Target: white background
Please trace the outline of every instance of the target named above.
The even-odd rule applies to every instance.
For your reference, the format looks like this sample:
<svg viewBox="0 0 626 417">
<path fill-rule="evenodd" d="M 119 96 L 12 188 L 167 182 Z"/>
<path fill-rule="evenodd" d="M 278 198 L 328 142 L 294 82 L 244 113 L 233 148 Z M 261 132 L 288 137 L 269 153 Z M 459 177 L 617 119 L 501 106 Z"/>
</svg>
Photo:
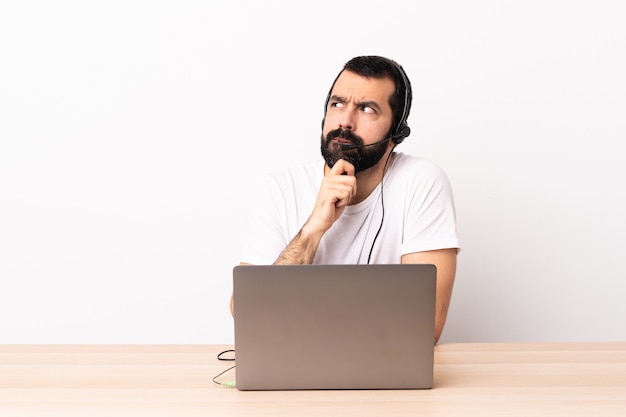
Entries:
<svg viewBox="0 0 626 417">
<path fill-rule="evenodd" d="M 242 219 L 256 177 L 270 170 L 317 157 L 324 97 L 337 73 L 347 60 L 359 54 L 383 54 L 402 63 L 413 83 L 414 103 L 409 122 L 413 133 L 398 149 L 432 159 L 448 173 L 455 193 L 462 249 L 448 324 L 441 341 L 565 341 L 626 340 L 624 249 L 626 201 L 626 5 L 620 1 L 273 1 L 212 1 L 2 2 L 0 6 L 0 343 L 229 343 L 234 339 L 229 307 L 232 266 L 237 265 Z"/>
</svg>

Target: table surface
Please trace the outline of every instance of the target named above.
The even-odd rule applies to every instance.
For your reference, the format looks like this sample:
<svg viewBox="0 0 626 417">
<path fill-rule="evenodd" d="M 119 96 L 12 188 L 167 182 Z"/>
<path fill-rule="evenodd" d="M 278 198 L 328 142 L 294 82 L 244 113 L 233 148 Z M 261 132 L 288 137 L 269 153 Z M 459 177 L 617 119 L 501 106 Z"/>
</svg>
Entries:
<svg viewBox="0 0 626 417">
<path fill-rule="evenodd" d="M 626 342 L 608 343 L 459 343 L 438 345 L 435 350 L 434 388 L 429 390 L 243 391 L 215 384 L 212 378 L 234 364 L 217 360 L 217 353 L 233 347 L 226 345 L 0 345 L 0 416 L 178 416 L 373 416 L 568 416 L 626 416 Z M 229 371 L 220 380 L 227 381 L 235 380 L 235 371 Z"/>
</svg>

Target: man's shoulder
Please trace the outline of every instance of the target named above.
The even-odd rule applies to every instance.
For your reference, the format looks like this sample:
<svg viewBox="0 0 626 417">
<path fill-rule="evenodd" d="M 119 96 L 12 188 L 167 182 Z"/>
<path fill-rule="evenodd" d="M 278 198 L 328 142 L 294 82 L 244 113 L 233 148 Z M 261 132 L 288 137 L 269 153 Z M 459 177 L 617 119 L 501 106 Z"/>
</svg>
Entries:
<svg viewBox="0 0 626 417">
<path fill-rule="evenodd" d="M 401 174 L 408 172 L 420 177 L 427 176 L 446 176 L 442 168 L 440 167 L 430 159 L 423 157 L 401 153 L 397 153 L 394 159 L 393 170 Z"/>
</svg>

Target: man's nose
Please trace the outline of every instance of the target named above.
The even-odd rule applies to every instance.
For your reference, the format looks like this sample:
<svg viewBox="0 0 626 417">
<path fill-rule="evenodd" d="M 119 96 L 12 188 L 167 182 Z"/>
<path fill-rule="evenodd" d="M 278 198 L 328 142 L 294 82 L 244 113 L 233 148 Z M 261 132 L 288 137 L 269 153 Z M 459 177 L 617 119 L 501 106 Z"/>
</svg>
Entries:
<svg viewBox="0 0 626 417">
<path fill-rule="evenodd" d="M 356 119 L 353 110 L 349 109 L 346 109 L 342 114 L 340 120 L 339 126 L 341 129 L 350 130 L 354 130 L 355 128 Z"/>
</svg>

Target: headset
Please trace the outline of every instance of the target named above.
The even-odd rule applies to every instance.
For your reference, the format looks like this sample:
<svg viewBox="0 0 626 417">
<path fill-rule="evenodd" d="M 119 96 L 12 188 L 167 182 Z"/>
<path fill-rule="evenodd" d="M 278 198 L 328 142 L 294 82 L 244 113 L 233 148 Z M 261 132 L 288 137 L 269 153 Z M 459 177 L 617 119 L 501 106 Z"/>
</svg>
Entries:
<svg viewBox="0 0 626 417">
<path fill-rule="evenodd" d="M 409 110 L 409 103 L 410 86 L 407 75 L 401 66 L 394 61 L 390 60 L 401 76 L 402 82 L 402 88 L 404 92 L 404 100 L 402 113 L 398 123 L 395 127 L 392 134 L 392 140 L 396 145 L 401 143 L 404 139 L 410 135 L 411 130 L 407 123 L 407 121 Z"/>
<path fill-rule="evenodd" d="M 392 64 L 395 69 L 400 75 L 401 83 L 400 87 L 404 93 L 403 106 L 401 116 L 397 123 L 393 126 L 391 138 L 390 138 L 396 145 L 401 143 L 404 139 L 410 135 L 411 130 L 407 123 L 407 120 L 409 112 L 409 96 L 411 93 L 411 87 L 404 69 L 397 63 L 390 59 L 386 59 L 386 61 Z M 326 98 L 324 106 L 324 117 L 322 121 L 322 130 L 323 128 L 328 106 L 330 100 L 332 89 L 343 70 L 336 77 Z"/>
</svg>

